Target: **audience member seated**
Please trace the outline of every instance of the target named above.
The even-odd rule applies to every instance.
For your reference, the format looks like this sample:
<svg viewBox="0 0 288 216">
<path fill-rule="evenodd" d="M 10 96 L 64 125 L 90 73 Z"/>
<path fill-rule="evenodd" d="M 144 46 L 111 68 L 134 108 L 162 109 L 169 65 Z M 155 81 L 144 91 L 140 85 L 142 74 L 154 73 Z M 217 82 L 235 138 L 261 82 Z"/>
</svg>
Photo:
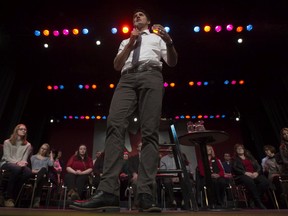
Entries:
<svg viewBox="0 0 288 216">
<path fill-rule="evenodd" d="M 90 176 L 93 168 L 93 162 L 92 158 L 88 156 L 87 149 L 86 145 L 81 144 L 76 154 L 73 154 L 70 158 L 67 163 L 66 170 L 67 172 L 64 179 L 65 184 L 67 187 L 68 192 L 68 196 L 72 200 L 82 199 L 86 198 L 85 195 L 86 188 L 89 182 L 89 174 Z"/>
<path fill-rule="evenodd" d="M 4 175 L 6 174 L 2 173 L 2 171 L 0 168 L 0 173 L 1 171 L 0 176 L 0 207 L 4 207 L 4 194 L 3 196 L 4 191 L 4 187 L 5 187 L 3 183 L 4 182 L 2 182 L 5 177 Z M 1 160 L 3 155 L 3 144 L 0 144 L 0 162 L 1 164 Z"/>
<path fill-rule="evenodd" d="M 54 165 L 53 165 L 58 175 L 57 180 L 57 181 L 60 186 L 62 179 L 63 181 L 64 176 L 64 172 L 62 171 L 66 170 L 65 163 L 62 157 L 63 152 L 62 151 L 61 149 L 60 149 L 56 151 L 56 154 L 54 160 Z"/>
<path fill-rule="evenodd" d="M 282 169 L 282 165 L 278 164 L 278 162 L 276 162 L 280 159 L 277 159 L 278 155 L 277 153 L 276 155 L 276 150 L 274 146 L 269 145 L 265 145 L 264 148 L 263 147 L 267 159 L 265 161 L 263 164 L 263 168 L 262 168 L 264 172 L 263 172 L 268 178 L 272 183 L 274 177 L 278 177 L 281 175 Z"/>
<path fill-rule="evenodd" d="M 3 152 L 3 156 L 0 163 L 1 168 L 6 170 L 9 174 L 9 179 L 5 193 L 5 200 L 4 205 L 7 207 L 15 207 L 15 201 L 22 185 L 32 176 L 32 172 L 28 165 L 28 161 L 33 149 L 31 145 L 27 140 L 27 127 L 23 124 L 18 124 L 15 128 L 10 138 L 4 141 Z"/>
<path fill-rule="evenodd" d="M 191 164 L 187 157 L 185 153 L 182 152 L 182 154 L 185 166 L 186 166 L 186 170 L 188 173 L 192 184 L 195 184 L 195 175 L 194 177 L 195 168 L 192 163 Z"/>
<path fill-rule="evenodd" d="M 94 165 L 97 159 L 100 158 L 100 157 L 103 152 L 99 150 L 96 150 L 95 157 L 95 159 L 93 159 L 93 165 Z"/>
<path fill-rule="evenodd" d="M 265 175 L 267 174 L 264 172 L 266 172 L 264 168 L 264 165 L 266 161 L 268 158 L 268 157 L 266 154 L 265 157 L 261 159 L 261 165 L 264 176 Z M 265 149 L 265 146 L 264 147 Z M 264 149 L 264 151 L 265 151 L 265 150 Z M 266 176 L 266 177 L 267 177 L 268 176 Z"/>
<path fill-rule="evenodd" d="M 136 207 L 138 205 L 137 201 L 138 201 L 137 193 L 137 189 L 138 171 L 138 166 L 139 166 L 141 150 L 142 146 L 142 142 L 140 142 L 137 147 L 138 154 L 137 152 L 137 154 L 130 157 L 129 156 L 128 163 L 128 168 L 130 175 L 131 175 L 129 180 L 133 191 L 134 202 L 134 206 L 132 207 Z"/>
<path fill-rule="evenodd" d="M 174 195 L 173 188 L 175 184 L 179 184 L 179 178 L 176 173 L 175 176 L 176 177 L 166 178 L 167 177 L 161 178 L 161 180 L 163 185 L 165 189 L 165 193 L 167 196 L 167 207 L 170 208 L 177 208 L 177 203 Z M 160 160 L 160 165 L 159 169 L 162 170 L 171 170 L 176 169 L 176 166 L 173 153 L 172 151 L 172 147 L 167 148 L 168 152 L 165 156 L 162 156 Z"/>
<path fill-rule="evenodd" d="M 285 196 L 282 185 L 280 181 L 282 169 L 282 165 L 278 163 L 280 155 L 276 153 L 276 150 L 274 146 L 269 145 L 265 145 L 264 147 L 264 151 L 267 158 L 264 163 L 263 166 L 264 173 L 266 174 L 272 186 L 272 187 L 275 191 L 280 208 L 287 208 L 285 200 Z"/>
<path fill-rule="evenodd" d="M 231 157 L 230 153 L 226 153 L 228 152 L 224 153 L 223 158 L 222 164 L 224 169 L 224 176 L 227 188 L 233 185 L 234 185 L 234 181 L 233 176 L 231 171 L 232 169 L 232 164 Z M 227 200 L 233 200 L 232 190 L 228 190 L 227 193 Z"/>
<path fill-rule="evenodd" d="M 101 177 L 103 173 L 104 156 L 104 152 L 98 151 L 96 153 L 96 157 L 93 161 L 94 165 L 93 163 L 92 180 L 92 185 L 97 189 L 100 182 Z"/>
<path fill-rule="evenodd" d="M 60 148 L 57 152 L 56 157 L 57 158 L 53 161 L 57 160 L 55 161 L 59 161 L 59 163 L 62 169 L 65 167 L 65 163 L 63 159 L 62 158 L 63 154 L 62 156 L 63 153 L 61 149 Z"/>
<path fill-rule="evenodd" d="M 280 132 L 280 139 L 281 139 L 280 143 L 279 150 L 281 157 L 282 168 L 281 175 L 284 176 L 288 177 L 288 128 L 282 128 Z"/>
<path fill-rule="evenodd" d="M 207 152 L 208 160 L 210 168 L 212 182 L 215 194 L 215 199 L 217 199 L 213 203 L 217 205 L 214 207 L 218 207 L 222 208 L 225 207 L 224 200 L 225 196 L 226 182 L 224 176 L 224 169 L 223 167 L 220 159 L 216 157 L 213 147 L 211 145 L 207 145 L 206 148 L 207 148 Z M 202 160 L 198 160 L 198 165 L 200 177 L 204 182 L 205 177 L 205 173 L 204 166 Z"/>
<path fill-rule="evenodd" d="M 129 154 L 126 150 L 123 154 L 123 158 L 124 162 L 122 169 L 120 173 L 120 179 L 127 179 L 129 176 L 129 169 L 128 165 L 129 167 L 128 162 L 129 158 Z"/>
<path fill-rule="evenodd" d="M 237 184 L 241 184 L 245 186 L 251 196 L 249 200 L 255 203 L 250 202 L 251 207 L 255 206 L 261 209 L 266 209 L 266 207 L 263 203 L 262 200 L 264 193 L 269 189 L 269 183 L 268 179 L 264 176 L 262 172 L 262 168 L 256 159 L 252 156 L 250 152 L 244 148 L 244 145 L 240 144 L 234 144 L 234 159 L 232 165 L 232 172 L 234 177 Z"/>
<path fill-rule="evenodd" d="M 60 186 L 61 184 L 62 179 L 61 174 L 63 170 L 63 168 L 58 157 L 59 152 L 57 150 L 53 149 L 52 148 L 51 152 L 54 162 L 52 167 L 49 167 L 49 177 L 53 184 L 56 185 L 56 188 Z"/>
<path fill-rule="evenodd" d="M 66 165 L 62 165 L 62 163 L 58 158 L 59 153 L 57 150 L 53 149 L 51 149 L 51 153 L 54 160 L 53 165 L 54 166 L 48 167 L 48 176 L 50 180 L 53 185 L 52 193 L 54 199 L 58 199 L 58 197 L 60 194 L 61 188 L 63 184 L 64 174 L 63 175 L 64 167 Z"/>
<path fill-rule="evenodd" d="M 44 143 L 40 148 L 37 154 L 31 156 L 31 161 L 32 173 L 37 176 L 36 184 L 36 188 L 34 197 L 33 207 L 35 208 L 40 208 L 41 190 L 45 183 L 47 183 L 48 178 L 48 167 L 54 166 L 53 165 L 54 160 L 52 154 L 50 151 L 50 147 L 48 143 Z"/>
<path fill-rule="evenodd" d="M 227 179 L 229 179 L 233 177 L 231 171 L 232 168 L 231 163 L 231 157 L 230 153 L 224 153 L 224 157 L 223 155 L 224 161 L 223 159 L 222 163 L 224 170 L 224 177 Z"/>
<path fill-rule="evenodd" d="M 126 200 L 125 193 L 125 192 L 127 188 L 129 185 L 129 180 L 131 176 L 129 173 L 128 161 L 129 157 L 129 153 L 126 151 L 124 151 L 123 156 L 124 163 L 121 171 L 119 175 L 120 185 L 120 199 L 124 200 L 125 198 Z"/>
</svg>

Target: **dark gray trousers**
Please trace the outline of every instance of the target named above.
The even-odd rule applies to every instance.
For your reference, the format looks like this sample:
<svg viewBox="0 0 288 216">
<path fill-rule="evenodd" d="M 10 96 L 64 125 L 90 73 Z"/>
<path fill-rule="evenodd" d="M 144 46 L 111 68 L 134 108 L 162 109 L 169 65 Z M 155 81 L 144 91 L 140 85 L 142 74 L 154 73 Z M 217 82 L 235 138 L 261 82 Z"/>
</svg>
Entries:
<svg viewBox="0 0 288 216">
<path fill-rule="evenodd" d="M 159 157 L 158 149 L 159 145 L 159 129 L 162 107 L 162 101 L 164 92 L 162 72 L 155 70 L 138 72 L 122 75 L 116 88 L 111 102 L 107 124 L 105 147 L 105 153 L 103 173 L 98 189 L 119 196 L 120 191 L 119 180 L 119 174 L 122 168 L 124 162 L 123 157 L 123 153 L 125 146 L 125 136 L 126 130 L 129 124 L 129 118 L 133 113 L 137 112 L 139 116 L 142 141 L 141 160 L 139 165 L 137 190 L 138 194 L 143 193 L 153 194 L 153 186 L 155 183 L 155 179 L 157 172 Z"/>
</svg>

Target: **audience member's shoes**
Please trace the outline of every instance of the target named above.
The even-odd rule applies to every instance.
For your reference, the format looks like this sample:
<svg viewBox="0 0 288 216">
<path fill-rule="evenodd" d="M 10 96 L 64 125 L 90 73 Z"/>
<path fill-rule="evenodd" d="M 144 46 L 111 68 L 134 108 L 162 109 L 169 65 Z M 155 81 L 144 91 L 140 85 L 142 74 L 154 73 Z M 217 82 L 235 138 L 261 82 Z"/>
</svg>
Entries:
<svg viewBox="0 0 288 216">
<path fill-rule="evenodd" d="M 267 209 L 265 205 L 259 200 L 255 200 L 255 204 L 257 208 L 262 209 Z"/>
<path fill-rule="evenodd" d="M 90 199 L 86 200 L 78 200 L 72 201 L 69 207 L 77 210 L 90 211 L 94 211 L 96 210 L 109 212 L 107 211 L 120 211 L 120 209 L 119 205 L 120 205 L 119 201 L 119 197 L 109 193 L 102 191 L 98 190 Z"/>
<path fill-rule="evenodd" d="M 139 194 L 139 211 L 142 212 L 161 212 L 161 208 L 157 207 L 153 200 L 153 196 L 149 194 L 144 193 L 140 193 L 142 194 Z"/>
<path fill-rule="evenodd" d="M 15 207 L 15 203 L 13 199 L 9 199 L 4 201 L 4 206 L 7 207 Z"/>
<path fill-rule="evenodd" d="M 72 201 L 76 200 L 80 200 L 80 197 L 78 193 L 77 192 L 73 192 L 71 195 L 71 199 Z"/>
<path fill-rule="evenodd" d="M 35 197 L 34 200 L 33 204 L 33 208 L 39 208 L 40 206 L 40 197 Z"/>
</svg>

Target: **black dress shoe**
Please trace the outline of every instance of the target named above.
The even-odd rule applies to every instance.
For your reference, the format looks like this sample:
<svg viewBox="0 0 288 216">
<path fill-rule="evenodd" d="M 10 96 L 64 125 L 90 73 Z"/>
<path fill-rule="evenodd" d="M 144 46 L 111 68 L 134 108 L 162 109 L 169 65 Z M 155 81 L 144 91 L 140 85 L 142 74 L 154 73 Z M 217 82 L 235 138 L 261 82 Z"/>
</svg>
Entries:
<svg viewBox="0 0 288 216">
<path fill-rule="evenodd" d="M 119 202 L 119 197 L 114 195 L 114 194 L 107 193 L 103 191 L 96 191 L 95 195 L 93 195 L 90 199 L 86 200 L 77 200 L 72 202 L 69 206 L 69 207 L 77 210 L 92 211 L 116 211 L 120 211 Z"/>
<path fill-rule="evenodd" d="M 140 193 L 142 194 L 139 194 L 139 211 L 142 212 L 161 212 L 161 208 L 156 205 L 153 200 L 153 196 L 149 194 L 144 193 Z"/>
</svg>

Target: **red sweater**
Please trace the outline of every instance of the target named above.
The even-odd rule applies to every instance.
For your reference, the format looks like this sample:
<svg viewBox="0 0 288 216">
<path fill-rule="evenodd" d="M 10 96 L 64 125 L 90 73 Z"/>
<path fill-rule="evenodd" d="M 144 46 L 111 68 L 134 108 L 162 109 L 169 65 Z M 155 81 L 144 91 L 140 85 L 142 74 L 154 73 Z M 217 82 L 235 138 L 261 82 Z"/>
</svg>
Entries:
<svg viewBox="0 0 288 216">
<path fill-rule="evenodd" d="M 70 167 L 75 170 L 79 170 L 84 171 L 88 169 L 89 168 L 93 168 L 93 162 L 92 158 L 89 157 L 85 160 L 79 160 L 76 155 L 75 157 L 73 154 L 72 158 L 71 156 L 67 163 L 67 167 Z"/>
<path fill-rule="evenodd" d="M 211 158 L 213 159 L 209 160 L 209 164 L 211 173 L 216 173 L 220 175 L 222 177 L 224 177 L 224 169 L 221 162 L 218 158 Z M 198 161 L 198 165 L 199 171 L 201 176 L 205 176 L 205 172 L 204 167 L 202 160 L 200 160 Z M 217 172 L 215 169 L 215 168 L 213 169 L 214 166 L 215 167 L 216 166 L 218 170 Z"/>
</svg>

